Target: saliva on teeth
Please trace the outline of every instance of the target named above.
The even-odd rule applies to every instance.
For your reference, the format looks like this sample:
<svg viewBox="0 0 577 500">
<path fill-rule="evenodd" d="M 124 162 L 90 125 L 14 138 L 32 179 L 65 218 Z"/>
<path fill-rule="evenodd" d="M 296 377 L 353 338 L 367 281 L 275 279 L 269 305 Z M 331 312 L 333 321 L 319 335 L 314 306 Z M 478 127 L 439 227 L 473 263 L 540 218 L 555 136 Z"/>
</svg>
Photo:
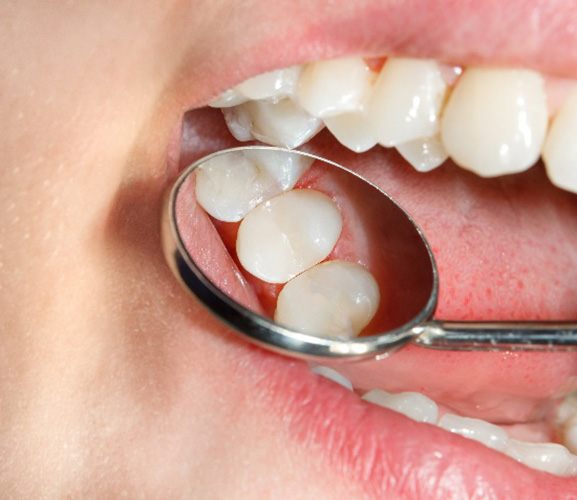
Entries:
<svg viewBox="0 0 577 500">
<path fill-rule="evenodd" d="M 222 108 L 230 131 L 239 141 L 258 140 L 267 144 L 295 148 L 309 141 L 325 126 L 337 141 L 354 152 L 362 153 L 378 145 L 397 149 L 401 156 L 418 171 L 427 172 L 439 167 L 449 158 L 461 167 L 485 178 L 521 172 L 529 168 L 542 158 L 551 181 L 560 188 L 577 192 L 577 144 L 573 137 L 577 124 L 577 81 L 571 91 L 556 92 L 565 96 L 559 106 L 550 104 L 550 89 L 560 89 L 562 84 L 533 70 L 483 67 L 462 68 L 446 65 L 430 59 L 388 58 L 379 70 L 359 56 L 325 60 L 258 75 L 225 92 L 210 105 Z"/>
</svg>

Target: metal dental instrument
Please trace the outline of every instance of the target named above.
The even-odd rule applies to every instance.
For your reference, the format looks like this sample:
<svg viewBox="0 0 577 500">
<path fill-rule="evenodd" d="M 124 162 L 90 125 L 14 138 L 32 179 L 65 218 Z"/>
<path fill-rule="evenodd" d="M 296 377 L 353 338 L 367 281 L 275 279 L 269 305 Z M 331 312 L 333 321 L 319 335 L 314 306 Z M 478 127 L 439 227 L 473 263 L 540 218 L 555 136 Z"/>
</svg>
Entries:
<svg viewBox="0 0 577 500">
<path fill-rule="evenodd" d="M 435 349 L 474 351 L 562 351 L 577 350 L 577 322 L 456 322 L 431 319 L 437 304 L 439 280 L 435 259 L 422 231 L 405 211 L 382 190 L 348 169 L 333 162 L 304 152 L 269 147 L 249 146 L 220 151 L 194 162 L 179 176 L 166 199 L 162 220 L 162 235 L 164 251 L 169 265 L 178 280 L 214 314 L 247 339 L 267 348 L 290 356 L 312 360 L 356 360 L 385 357 L 408 343 Z M 196 170 L 225 155 L 241 155 L 254 150 L 273 155 L 298 155 L 315 159 L 312 168 L 329 170 L 335 181 L 346 182 L 356 194 L 356 202 L 382 237 L 374 252 L 387 279 L 381 294 L 387 314 L 377 330 L 352 339 L 332 338 L 303 334 L 276 323 L 272 319 L 240 303 L 242 299 L 224 290 L 226 283 L 219 283 L 214 270 L 215 256 L 209 253 L 204 240 L 210 220 L 197 203 L 194 192 Z M 222 251 L 224 246 L 215 245 Z"/>
</svg>

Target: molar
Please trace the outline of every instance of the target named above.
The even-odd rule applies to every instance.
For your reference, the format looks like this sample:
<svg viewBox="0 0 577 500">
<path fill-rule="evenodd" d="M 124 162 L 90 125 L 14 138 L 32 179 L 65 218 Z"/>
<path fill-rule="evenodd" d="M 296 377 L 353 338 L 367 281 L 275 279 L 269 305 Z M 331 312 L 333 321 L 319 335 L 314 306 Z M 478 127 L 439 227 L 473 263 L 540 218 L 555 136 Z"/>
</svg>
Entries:
<svg viewBox="0 0 577 500">
<path fill-rule="evenodd" d="M 447 89 L 447 85 L 439 66 L 435 61 L 400 58 L 390 58 L 385 64 L 374 86 L 373 94 L 368 109 L 373 133 L 381 145 L 388 147 L 394 146 L 424 137 L 431 137 L 439 132 L 439 117 Z"/>
<path fill-rule="evenodd" d="M 506 447 L 508 440 L 508 436 L 505 430 L 497 426 L 483 420 L 473 418 L 463 417 L 456 415 L 447 413 L 440 419 L 438 424 L 441 428 L 479 442 L 491 448 L 502 451 Z"/>
<path fill-rule="evenodd" d="M 362 395 L 362 399 L 373 404 L 396 411 L 416 421 L 426 423 L 434 424 L 437 422 L 439 410 L 437 405 L 434 401 L 422 394 L 415 392 L 408 392 L 392 394 L 379 389 L 374 389 Z"/>
<path fill-rule="evenodd" d="M 510 439 L 504 451 L 510 457 L 534 469 L 558 475 L 570 475 L 575 474 L 575 457 L 562 445 L 554 443 L 531 443 Z"/>
<path fill-rule="evenodd" d="M 543 78 L 538 73 L 528 70 L 468 68 L 457 82 L 444 111 L 442 122 L 442 139 L 449 156 L 462 167 L 484 177 L 489 177 L 519 172 L 527 169 L 538 160 L 546 133 L 548 117 Z"/>
<path fill-rule="evenodd" d="M 323 128 L 323 124 L 321 120 L 310 115 L 288 97 L 277 102 L 261 101 L 250 101 L 232 108 L 224 108 L 223 111 L 226 123 L 233 136 L 238 140 L 244 142 L 254 138 L 267 144 L 289 148 L 295 148 L 307 142 Z"/>
<path fill-rule="evenodd" d="M 379 288 L 372 274 L 359 264 L 337 260 L 333 260 L 312 267 L 287 283 L 279 294 L 275 314 L 275 321 L 301 332 L 317 336 L 349 338 L 357 336 L 371 320 L 377 311 L 380 300 Z"/>
<path fill-rule="evenodd" d="M 239 227 L 236 245 L 237 254 L 240 262 L 247 271 L 264 281 L 271 283 L 284 283 L 327 257 L 333 249 L 340 235 L 342 228 L 342 217 L 335 203 L 327 195 L 311 189 L 297 189 L 279 195 L 259 205 L 246 215 Z"/>
<path fill-rule="evenodd" d="M 302 107 L 312 115 L 321 118 L 338 115 L 342 113 L 362 110 L 365 103 L 369 96 L 372 83 L 374 79 L 374 75 L 362 58 L 343 58 L 316 62 L 307 65 L 303 71 L 298 86 L 298 101 Z"/>
</svg>

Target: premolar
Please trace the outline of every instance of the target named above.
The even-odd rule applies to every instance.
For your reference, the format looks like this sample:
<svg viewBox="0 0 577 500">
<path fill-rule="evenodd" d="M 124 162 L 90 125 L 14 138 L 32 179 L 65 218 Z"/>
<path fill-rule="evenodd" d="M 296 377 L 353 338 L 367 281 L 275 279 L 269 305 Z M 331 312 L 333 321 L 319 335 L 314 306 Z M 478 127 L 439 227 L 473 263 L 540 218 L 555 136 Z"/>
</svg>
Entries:
<svg viewBox="0 0 577 500">
<path fill-rule="evenodd" d="M 438 135 L 433 137 L 416 139 L 412 141 L 397 145 L 396 149 L 403 157 L 408 162 L 418 171 L 423 172 L 428 172 L 436 168 L 444 163 L 448 159 L 448 155 Z"/>
<path fill-rule="evenodd" d="M 343 58 L 312 63 L 307 65 L 303 71 L 298 88 L 298 100 L 301 106 L 312 115 L 321 118 L 338 115 L 342 113 L 362 110 L 370 94 L 371 85 L 374 79 L 374 75 L 362 58 Z"/>
<path fill-rule="evenodd" d="M 300 66 L 292 66 L 292 67 L 276 70 L 261 74 L 251 78 L 238 85 L 236 88 L 237 92 L 248 99 L 255 100 L 268 99 L 277 101 L 285 97 L 292 96 L 296 90 L 301 68 Z"/>
<path fill-rule="evenodd" d="M 433 136 L 439 132 L 439 118 L 447 87 L 440 68 L 436 62 L 431 60 L 403 59 L 390 58 L 385 64 L 374 87 L 373 94 L 369 107 L 369 113 L 373 132 L 380 144 L 390 147 L 420 138 Z"/>
<path fill-rule="evenodd" d="M 312 267 L 287 283 L 278 296 L 275 321 L 300 332 L 323 337 L 332 337 L 349 338 L 358 335 L 371 320 L 377 311 L 380 300 L 379 288 L 372 274 L 359 264 L 335 260 L 323 263 Z"/>
<path fill-rule="evenodd" d="M 536 72 L 523 70 L 468 68 L 457 82 L 445 109 L 442 121 L 442 139 L 449 156 L 459 165 L 484 177 L 489 177 L 519 172 L 527 169 L 538 160 L 546 133 L 548 117 L 543 78 Z"/>
<path fill-rule="evenodd" d="M 338 207 L 327 195 L 311 189 L 298 189 L 284 193 L 261 204 L 248 213 L 241 223 L 239 228 L 236 245 L 237 255 L 243 267 L 250 273 L 264 281 L 271 283 L 284 283 L 327 257 L 337 242 L 342 229 L 342 219 Z"/>
</svg>

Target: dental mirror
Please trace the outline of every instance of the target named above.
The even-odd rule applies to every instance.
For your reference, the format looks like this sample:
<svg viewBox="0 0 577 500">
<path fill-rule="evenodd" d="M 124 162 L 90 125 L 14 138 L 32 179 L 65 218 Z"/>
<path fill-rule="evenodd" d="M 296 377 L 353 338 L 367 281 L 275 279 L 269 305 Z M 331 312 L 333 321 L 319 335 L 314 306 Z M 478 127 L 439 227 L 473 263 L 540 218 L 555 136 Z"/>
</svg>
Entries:
<svg viewBox="0 0 577 500">
<path fill-rule="evenodd" d="M 176 181 L 166 199 L 162 220 L 163 247 L 168 263 L 178 280 L 213 313 L 247 339 L 277 352 L 311 360 L 383 358 L 410 342 L 429 348 L 460 350 L 577 350 L 577 323 L 493 322 L 460 323 L 431 320 L 438 298 L 438 274 L 434 257 L 422 231 L 405 211 L 384 191 L 341 165 L 308 153 L 266 146 L 249 146 L 220 151 L 200 159 L 185 169 Z"/>
</svg>

